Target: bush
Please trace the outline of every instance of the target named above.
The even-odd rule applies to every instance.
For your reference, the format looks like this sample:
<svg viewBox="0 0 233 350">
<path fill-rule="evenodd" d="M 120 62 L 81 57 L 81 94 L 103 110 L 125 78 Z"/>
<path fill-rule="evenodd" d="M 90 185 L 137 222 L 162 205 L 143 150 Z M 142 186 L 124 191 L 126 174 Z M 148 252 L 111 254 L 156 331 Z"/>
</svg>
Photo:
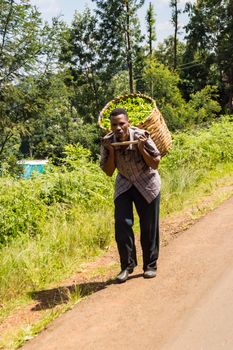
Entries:
<svg viewBox="0 0 233 350">
<path fill-rule="evenodd" d="M 232 117 L 227 116 L 221 118 L 220 122 L 214 122 L 209 128 L 199 129 L 193 129 L 188 132 L 180 132 L 173 135 L 173 147 L 167 156 L 163 158 L 160 167 L 160 171 L 162 178 L 162 191 L 163 195 L 162 204 L 164 214 L 174 211 L 174 207 L 180 209 L 185 198 L 189 192 L 194 195 L 199 184 L 206 181 L 210 172 L 216 173 L 219 178 L 221 177 L 219 169 L 223 168 L 227 164 L 233 164 L 233 130 Z"/>
<path fill-rule="evenodd" d="M 221 108 L 219 104 L 216 100 L 217 96 L 217 88 L 213 87 L 207 86 L 195 94 L 192 94 L 189 102 L 186 102 L 182 96 L 179 87 L 180 79 L 178 73 L 170 71 L 167 67 L 153 60 L 148 60 L 144 69 L 143 76 L 146 88 L 146 93 L 154 98 L 170 130 L 174 131 L 212 121 L 216 118 L 216 115 L 220 112 Z"/>
<path fill-rule="evenodd" d="M 31 178 L 26 180 L 22 179 L 4 178 L 0 179 L 1 184 L 0 189 L 0 204 L 2 209 L 0 212 L 0 244 L 4 244 L 11 239 L 21 235 L 29 235 L 31 236 L 42 233 L 47 222 L 50 218 L 53 212 L 53 206 L 59 205 L 61 211 L 65 211 L 74 205 L 78 205 L 85 211 L 89 210 L 93 212 L 100 210 L 109 205 L 109 200 L 112 196 L 112 179 L 106 177 L 97 164 L 89 160 L 90 152 L 79 145 L 75 146 L 66 146 L 66 156 L 63 167 L 58 168 L 54 168 L 53 172 Z"/>
</svg>

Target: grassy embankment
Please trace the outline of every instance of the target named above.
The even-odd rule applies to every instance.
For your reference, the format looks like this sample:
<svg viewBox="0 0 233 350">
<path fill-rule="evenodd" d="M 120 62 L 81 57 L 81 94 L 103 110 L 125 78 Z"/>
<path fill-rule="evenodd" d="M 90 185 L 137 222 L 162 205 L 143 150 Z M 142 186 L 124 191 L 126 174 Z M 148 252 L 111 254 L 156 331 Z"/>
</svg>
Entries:
<svg viewBox="0 0 233 350">
<path fill-rule="evenodd" d="M 67 158 L 68 168 L 57 170 L 46 175 L 28 180 L 15 180 L 11 178 L 1 178 L 0 183 L 0 241 L 2 245 L 0 251 L 0 320 L 5 318 L 9 313 L 19 305 L 29 303 L 33 292 L 47 288 L 70 275 L 79 269 L 80 263 L 92 258 L 108 246 L 113 236 L 113 207 L 112 203 L 113 185 L 113 180 L 105 176 L 96 164 L 87 161 L 88 155 L 80 154 L 80 149 L 75 153 L 74 148 Z M 223 180 L 232 184 L 233 164 L 233 124 L 231 120 L 225 118 L 220 122 L 213 124 L 210 128 L 174 135 L 174 143 L 172 151 L 162 160 L 160 169 L 163 185 L 161 215 L 167 216 L 188 206 L 195 206 L 202 196 L 212 192 L 221 186 Z M 47 322 L 57 314 L 46 314 L 47 319 L 37 325 L 31 333 L 36 332 Z M 16 344 L 20 344 L 25 338 L 25 333 L 17 338 Z M 79 299 L 79 290 L 73 292 L 73 300 Z"/>
</svg>

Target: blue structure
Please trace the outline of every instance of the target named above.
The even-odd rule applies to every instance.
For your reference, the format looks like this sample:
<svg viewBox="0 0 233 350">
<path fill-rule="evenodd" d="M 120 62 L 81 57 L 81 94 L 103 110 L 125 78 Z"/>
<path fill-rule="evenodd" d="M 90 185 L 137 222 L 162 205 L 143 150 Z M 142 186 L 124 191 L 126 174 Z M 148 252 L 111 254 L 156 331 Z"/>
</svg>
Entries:
<svg viewBox="0 0 233 350">
<path fill-rule="evenodd" d="M 48 160 L 21 160 L 16 163 L 22 166 L 23 166 L 23 173 L 22 177 L 26 179 L 32 177 L 30 176 L 34 173 L 39 173 L 37 174 L 44 173 L 45 169 L 45 166 L 48 162 Z"/>
</svg>

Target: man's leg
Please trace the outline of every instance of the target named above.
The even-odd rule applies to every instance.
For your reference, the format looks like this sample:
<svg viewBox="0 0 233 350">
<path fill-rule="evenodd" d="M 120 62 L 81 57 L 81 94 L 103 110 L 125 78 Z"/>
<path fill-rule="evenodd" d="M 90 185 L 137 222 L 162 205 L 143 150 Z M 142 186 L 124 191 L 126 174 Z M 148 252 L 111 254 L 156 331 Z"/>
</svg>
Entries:
<svg viewBox="0 0 233 350">
<path fill-rule="evenodd" d="M 127 269 L 130 271 L 137 265 L 136 252 L 134 237 L 133 228 L 132 230 L 133 222 L 133 204 L 131 194 L 131 189 L 128 190 L 116 198 L 114 204 L 115 202 L 115 236 L 117 244 L 120 257 L 121 269 L 123 270 Z"/>
<path fill-rule="evenodd" d="M 143 256 L 143 270 L 145 271 L 149 270 L 156 271 L 157 267 L 157 261 L 159 254 L 159 212 L 160 198 L 160 194 L 149 204 L 145 199 L 135 187 L 134 194 L 134 200 L 138 215 L 140 219 L 141 241 L 142 250 Z"/>
</svg>

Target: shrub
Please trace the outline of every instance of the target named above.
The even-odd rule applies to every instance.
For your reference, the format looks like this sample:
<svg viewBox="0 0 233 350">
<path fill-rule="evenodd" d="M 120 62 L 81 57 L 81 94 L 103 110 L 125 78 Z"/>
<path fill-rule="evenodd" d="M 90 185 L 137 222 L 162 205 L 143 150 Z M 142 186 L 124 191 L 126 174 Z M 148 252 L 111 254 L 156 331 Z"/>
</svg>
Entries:
<svg viewBox="0 0 233 350">
<path fill-rule="evenodd" d="M 228 116 L 221 118 L 220 122 L 215 122 L 208 128 L 200 129 L 193 129 L 188 132 L 180 132 L 173 135 L 173 147 L 167 156 L 163 158 L 160 167 L 160 171 L 162 178 L 162 194 L 162 209 L 165 214 L 174 211 L 174 207 L 178 209 L 182 207 L 184 200 L 188 193 L 192 193 L 194 195 L 199 184 L 206 181 L 210 172 L 216 173 L 216 177 L 221 177 L 219 169 L 223 168 L 228 164 L 233 164 L 233 130 L 232 117 Z"/>
<path fill-rule="evenodd" d="M 186 102 L 182 96 L 179 87 L 180 79 L 178 73 L 170 71 L 167 67 L 153 60 L 150 59 L 146 61 L 146 65 L 143 72 L 143 77 L 146 88 L 146 93 L 154 98 L 170 130 L 174 131 L 180 129 L 182 129 L 196 125 L 200 125 L 203 123 L 209 122 L 214 120 L 216 116 L 221 110 L 220 104 L 216 101 L 217 95 L 217 88 L 215 87 L 207 86 L 200 91 L 191 95 L 190 101 Z"/>
<path fill-rule="evenodd" d="M 89 160 L 90 155 L 90 151 L 84 148 L 80 145 L 75 146 L 66 146 L 66 156 L 63 167 L 53 168 L 52 172 L 25 180 L 21 179 L 5 178 L 0 179 L 1 184 L 0 189 L 0 203 L 1 207 L 0 216 L 0 244 L 4 244 L 11 239 L 21 235 L 29 235 L 31 236 L 42 233 L 46 223 L 50 218 L 53 212 L 53 206 L 59 205 L 61 211 L 65 211 L 74 205 L 78 205 L 85 211 L 89 210 L 95 212 L 109 205 L 109 200 L 112 196 L 112 179 L 106 177 L 97 164 Z"/>
</svg>

